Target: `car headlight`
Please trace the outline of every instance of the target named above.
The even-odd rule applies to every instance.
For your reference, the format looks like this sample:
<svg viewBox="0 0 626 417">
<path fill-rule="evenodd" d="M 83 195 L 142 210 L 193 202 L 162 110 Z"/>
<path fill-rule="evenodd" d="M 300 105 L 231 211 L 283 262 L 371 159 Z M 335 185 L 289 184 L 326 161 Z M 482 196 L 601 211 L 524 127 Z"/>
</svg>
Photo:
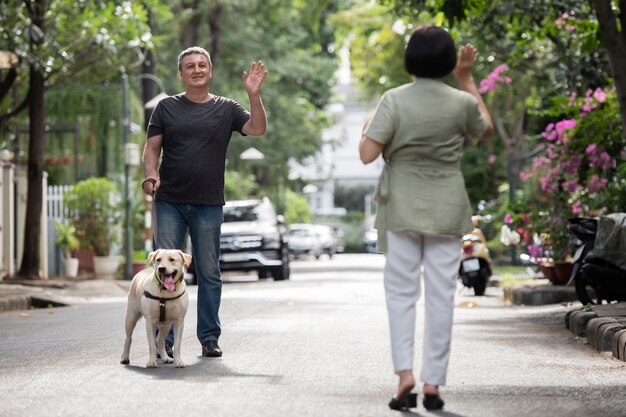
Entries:
<svg viewBox="0 0 626 417">
<path fill-rule="evenodd" d="M 273 230 L 275 231 L 267 231 L 262 234 L 263 240 L 263 246 L 266 248 L 279 248 L 280 246 L 280 236 L 278 232 L 278 231 Z"/>
</svg>

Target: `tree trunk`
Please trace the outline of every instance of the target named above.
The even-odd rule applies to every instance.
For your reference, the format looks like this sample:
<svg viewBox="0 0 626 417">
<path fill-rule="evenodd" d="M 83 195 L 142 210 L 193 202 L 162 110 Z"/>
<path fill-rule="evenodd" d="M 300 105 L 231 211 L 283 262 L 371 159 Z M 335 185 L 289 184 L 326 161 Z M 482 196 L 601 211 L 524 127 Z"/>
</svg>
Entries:
<svg viewBox="0 0 626 417">
<path fill-rule="evenodd" d="M 199 6 L 199 0 L 193 0 L 189 1 L 181 1 L 181 7 L 183 10 L 187 9 L 195 11 L 187 22 L 183 24 L 183 29 L 181 35 L 181 43 L 183 49 L 197 45 L 198 33 L 198 27 L 201 21 L 201 17 L 197 10 Z"/>
<path fill-rule="evenodd" d="M 142 101 L 144 105 L 144 129 L 147 132 L 148 125 L 153 109 L 146 109 L 145 104 L 157 95 L 155 81 L 149 78 L 142 78 L 141 84 L 142 86 Z M 152 50 L 145 50 L 145 59 L 142 65 L 142 73 L 145 74 L 154 75 L 155 69 L 154 55 Z"/>
<path fill-rule="evenodd" d="M 607 48 L 615 85 L 623 129 L 624 138 L 626 141 L 626 31 L 626 0 L 620 0 L 619 3 L 621 27 L 621 32 L 618 28 L 617 17 L 611 7 L 611 0 L 591 0 L 595 9 L 602 37 Z"/>
<path fill-rule="evenodd" d="M 25 221 L 23 255 L 18 276 L 25 279 L 38 279 L 40 263 L 40 246 L 42 203 L 43 150 L 44 132 L 44 91 L 45 83 L 44 70 L 38 61 L 31 63 L 29 71 L 29 140 L 27 174 L 27 203 Z M 42 34 L 44 30 L 44 20 L 46 5 L 46 0 L 36 0 L 32 9 L 32 26 L 40 29 Z M 43 41 L 43 36 L 35 36 L 36 31 L 32 30 L 31 44 L 34 51 L 38 49 L 38 44 Z"/>
<path fill-rule="evenodd" d="M 208 18 L 208 23 L 210 30 L 211 41 L 210 39 L 211 48 L 210 55 L 211 53 L 212 61 L 213 65 L 220 60 L 221 56 L 221 45 L 220 41 L 221 31 L 221 22 L 223 11 L 223 6 L 217 2 L 212 9 Z"/>
</svg>

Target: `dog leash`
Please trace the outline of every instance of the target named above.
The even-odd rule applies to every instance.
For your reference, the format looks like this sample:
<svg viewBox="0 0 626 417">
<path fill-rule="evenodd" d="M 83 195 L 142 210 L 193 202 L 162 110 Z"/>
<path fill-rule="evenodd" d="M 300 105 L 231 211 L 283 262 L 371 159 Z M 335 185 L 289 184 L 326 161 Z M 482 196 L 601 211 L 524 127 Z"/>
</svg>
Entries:
<svg viewBox="0 0 626 417">
<path fill-rule="evenodd" d="M 151 215 L 151 223 L 153 239 L 153 247 L 156 247 L 157 237 L 157 222 L 156 201 L 156 193 L 152 193 Z"/>
<path fill-rule="evenodd" d="M 186 291 L 184 291 L 176 297 L 168 298 L 157 297 L 153 295 L 147 291 L 144 291 L 144 296 L 147 298 L 159 301 L 159 322 L 164 322 L 165 320 L 166 306 L 166 302 L 169 301 L 177 299 L 181 297 L 185 294 Z"/>
</svg>

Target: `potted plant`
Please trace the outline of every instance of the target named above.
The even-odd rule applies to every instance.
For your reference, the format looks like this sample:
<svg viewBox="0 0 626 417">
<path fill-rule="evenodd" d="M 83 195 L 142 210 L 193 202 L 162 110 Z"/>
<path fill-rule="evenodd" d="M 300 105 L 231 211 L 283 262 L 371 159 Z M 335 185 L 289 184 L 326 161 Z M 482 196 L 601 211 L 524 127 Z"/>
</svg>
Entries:
<svg viewBox="0 0 626 417">
<path fill-rule="evenodd" d="M 76 228 L 71 222 L 64 223 L 56 219 L 55 226 L 55 230 L 56 234 L 55 239 L 55 244 L 59 245 L 62 248 L 64 256 L 64 273 L 67 278 L 76 278 L 78 274 L 79 259 L 72 257 L 72 252 L 80 248 L 80 242 L 76 235 Z"/>
<path fill-rule="evenodd" d="M 108 279 L 114 279 L 120 263 L 120 256 L 112 253 L 113 248 L 120 240 L 120 228 L 119 224 L 121 212 L 117 190 L 114 182 L 106 178 L 93 177 L 76 184 L 73 188 L 66 192 L 64 197 L 66 205 L 71 214 L 76 230 L 77 237 L 81 243 L 81 247 L 93 251 L 94 255 L 94 272 L 97 278 Z"/>
<path fill-rule="evenodd" d="M 551 220 L 551 225 L 548 230 L 547 237 L 547 244 L 550 250 L 554 268 L 554 275 L 551 281 L 554 285 L 565 285 L 568 281 L 573 267 L 571 261 L 571 237 L 567 228 L 567 223 L 566 219 L 561 218 L 554 216 Z"/>
</svg>

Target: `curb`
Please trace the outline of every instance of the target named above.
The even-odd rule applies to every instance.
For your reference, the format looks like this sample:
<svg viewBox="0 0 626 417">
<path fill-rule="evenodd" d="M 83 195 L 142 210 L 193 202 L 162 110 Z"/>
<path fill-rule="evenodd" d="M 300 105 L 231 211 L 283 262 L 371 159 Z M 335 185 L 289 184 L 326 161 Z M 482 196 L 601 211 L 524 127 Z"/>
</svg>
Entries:
<svg viewBox="0 0 626 417">
<path fill-rule="evenodd" d="M 583 307 L 573 310 L 567 312 L 565 318 L 565 327 L 569 330 L 577 337 L 586 338 L 588 344 L 592 346 L 599 352 L 611 352 L 615 358 L 626 362 L 626 315 L 624 315 L 626 304 L 622 302 L 613 304 L 592 306 L 593 311 L 588 311 Z"/>
<path fill-rule="evenodd" d="M 506 303 L 516 305 L 526 305 L 533 306 L 551 304 L 557 304 L 567 302 L 578 301 L 574 287 L 551 285 L 526 285 L 521 287 L 511 286 L 506 286 L 503 288 L 505 301 Z"/>
<path fill-rule="evenodd" d="M 26 295 L 9 295 L 11 296 L 0 297 L 0 312 L 3 312 L 19 310 L 29 310 L 32 304 L 30 296 Z"/>
</svg>

